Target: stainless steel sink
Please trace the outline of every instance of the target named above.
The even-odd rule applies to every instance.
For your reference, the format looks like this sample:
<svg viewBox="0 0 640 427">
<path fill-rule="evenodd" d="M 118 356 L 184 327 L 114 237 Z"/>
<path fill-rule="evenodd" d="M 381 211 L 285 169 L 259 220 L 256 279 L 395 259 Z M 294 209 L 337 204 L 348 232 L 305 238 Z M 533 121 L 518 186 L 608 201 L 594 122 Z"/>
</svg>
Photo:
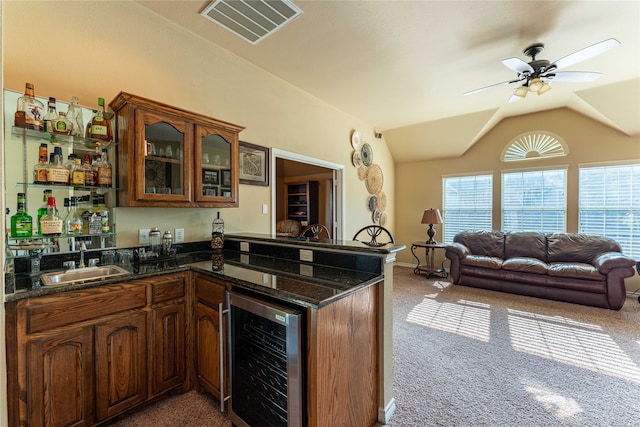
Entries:
<svg viewBox="0 0 640 427">
<path fill-rule="evenodd" d="M 91 267 L 46 273 L 42 274 L 41 277 L 44 285 L 54 285 L 100 280 L 116 276 L 128 274 L 130 272 L 125 269 L 116 265 L 105 265 L 103 266 Z"/>
</svg>

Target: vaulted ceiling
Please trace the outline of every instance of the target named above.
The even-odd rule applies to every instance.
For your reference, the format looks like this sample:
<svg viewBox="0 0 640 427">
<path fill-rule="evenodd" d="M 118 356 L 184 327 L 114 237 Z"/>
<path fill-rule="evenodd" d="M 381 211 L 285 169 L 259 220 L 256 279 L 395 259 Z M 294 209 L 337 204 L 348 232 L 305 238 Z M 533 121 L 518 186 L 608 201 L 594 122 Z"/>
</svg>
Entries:
<svg viewBox="0 0 640 427">
<path fill-rule="evenodd" d="M 401 162 L 460 156 L 489 130 L 506 117 L 565 107 L 572 109 L 628 135 L 640 135 L 640 1 L 293 1 L 304 13 L 257 44 L 253 45 L 201 16 L 209 1 L 153 1 L 138 1 L 138 3 L 184 29 L 192 32 L 262 68 L 306 92 L 381 130 L 395 160 Z M 505 58 L 516 57 L 530 61 L 521 51 L 533 43 L 544 43 L 545 49 L 537 58 L 553 61 L 611 37 L 622 42 L 619 47 L 569 67 L 564 71 L 593 71 L 604 75 L 590 83 L 553 82 L 551 91 L 539 96 L 533 93 L 516 103 L 508 102 L 517 84 L 507 85 L 467 96 L 464 92 L 516 78 L 516 73 L 500 63 Z"/>
</svg>

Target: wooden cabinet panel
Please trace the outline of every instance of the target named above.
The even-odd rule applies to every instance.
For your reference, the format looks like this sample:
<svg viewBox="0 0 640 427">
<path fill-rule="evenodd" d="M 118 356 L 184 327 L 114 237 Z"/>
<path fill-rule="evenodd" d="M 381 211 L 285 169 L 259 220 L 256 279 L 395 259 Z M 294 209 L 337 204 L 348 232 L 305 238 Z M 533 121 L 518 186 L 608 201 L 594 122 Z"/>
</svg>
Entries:
<svg viewBox="0 0 640 427">
<path fill-rule="evenodd" d="M 150 355 L 152 374 L 152 394 L 156 395 L 183 384 L 185 380 L 185 303 L 179 303 L 157 308 L 152 311 L 153 342 L 149 347 L 151 351 Z"/>
<path fill-rule="evenodd" d="M 183 298 L 185 295 L 185 280 L 183 275 L 177 276 L 163 276 L 159 279 L 151 283 L 152 303 L 158 303 L 171 300 Z"/>
<path fill-rule="evenodd" d="M 96 342 L 96 412 L 98 421 L 120 413 L 125 410 L 145 400 L 147 396 L 146 320 L 146 312 L 132 312 L 106 321 L 95 326 Z"/>
<path fill-rule="evenodd" d="M 33 333 L 87 320 L 94 319 L 121 311 L 144 307 L 146 303 L 146 290 L 143 282 L 133 282 L 129 284 L 121 284 L 62 293 L 42 298 L 36 298 L 26 301 L 24 305 L 27 313 L 27 333 Z"/>
<path fill-rule="evenodd" d="M 207 391 L 219 399 L 220 397 L 220 376 L 221 372 L 220 359 L 220 353 L 221 349 L 219 344 L 221 336 L 219 317 L 219 311 L 200 303 L 196 303 L 195 312 L 196 319 L 194 323 L 195 331 L 195 353 L 196 357 L 195 364 L 196 374 L 199 385 Z"/>
<path fill-rule="evenodd" d="M 77 330 L 56 334 L 29 342 L 27 346 L 28 362 L 27 389 L 28 425 L 32 427 L 83 426 L 92 424 L 93 420 L 94 391 L 93 348 L 93 332 L 91 327 L 85 327 Z"/>
</svg>

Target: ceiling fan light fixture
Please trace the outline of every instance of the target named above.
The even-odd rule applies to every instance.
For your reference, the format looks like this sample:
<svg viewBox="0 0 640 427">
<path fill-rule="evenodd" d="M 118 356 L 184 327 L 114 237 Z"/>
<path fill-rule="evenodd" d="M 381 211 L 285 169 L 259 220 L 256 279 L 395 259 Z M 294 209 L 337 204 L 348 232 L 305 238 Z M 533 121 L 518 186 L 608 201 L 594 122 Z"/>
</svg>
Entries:
<svg viewBox="0 0 640 427">
<path fill-rule="evenodd" d="M 536 77 L 537 78 L 532 79 L 530 83 L 529 84 L 529 90 L 533 92 L 538 92 L 543 86 L 543 82 L 540 78 Z"/>
<path fill-rule="evenodd" d="M 523 98 L 525 98 L 529 90 L 529 89 L 527 86 L 523 85 L 523 86 L 518 87 L 514 93 L 514 95 Z"/>
<path fill-rule="evenodd" d="M 548 84 L 544 82 L 543 81 L 542 85 L 538 91 L 538 95 L 541 95 L 547 92 L 553 88 Z"/>
</svg>

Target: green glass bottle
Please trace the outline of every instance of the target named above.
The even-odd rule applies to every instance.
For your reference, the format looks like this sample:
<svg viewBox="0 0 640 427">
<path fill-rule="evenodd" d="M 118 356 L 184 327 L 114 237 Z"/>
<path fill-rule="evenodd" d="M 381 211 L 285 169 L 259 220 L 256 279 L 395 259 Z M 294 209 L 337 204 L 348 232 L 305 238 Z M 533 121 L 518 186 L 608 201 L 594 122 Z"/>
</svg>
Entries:
<svg viewBox="0 0 640 427">
<path fill-rule="evenodd" d="M 25 193 L 17 193 L 17 213 L 11 217 L 11 237 L 32 237 L 32 225 L 33 227 L 32 217 L 27 213 L 26 204 L 26 198 Z"/>
</svg>

